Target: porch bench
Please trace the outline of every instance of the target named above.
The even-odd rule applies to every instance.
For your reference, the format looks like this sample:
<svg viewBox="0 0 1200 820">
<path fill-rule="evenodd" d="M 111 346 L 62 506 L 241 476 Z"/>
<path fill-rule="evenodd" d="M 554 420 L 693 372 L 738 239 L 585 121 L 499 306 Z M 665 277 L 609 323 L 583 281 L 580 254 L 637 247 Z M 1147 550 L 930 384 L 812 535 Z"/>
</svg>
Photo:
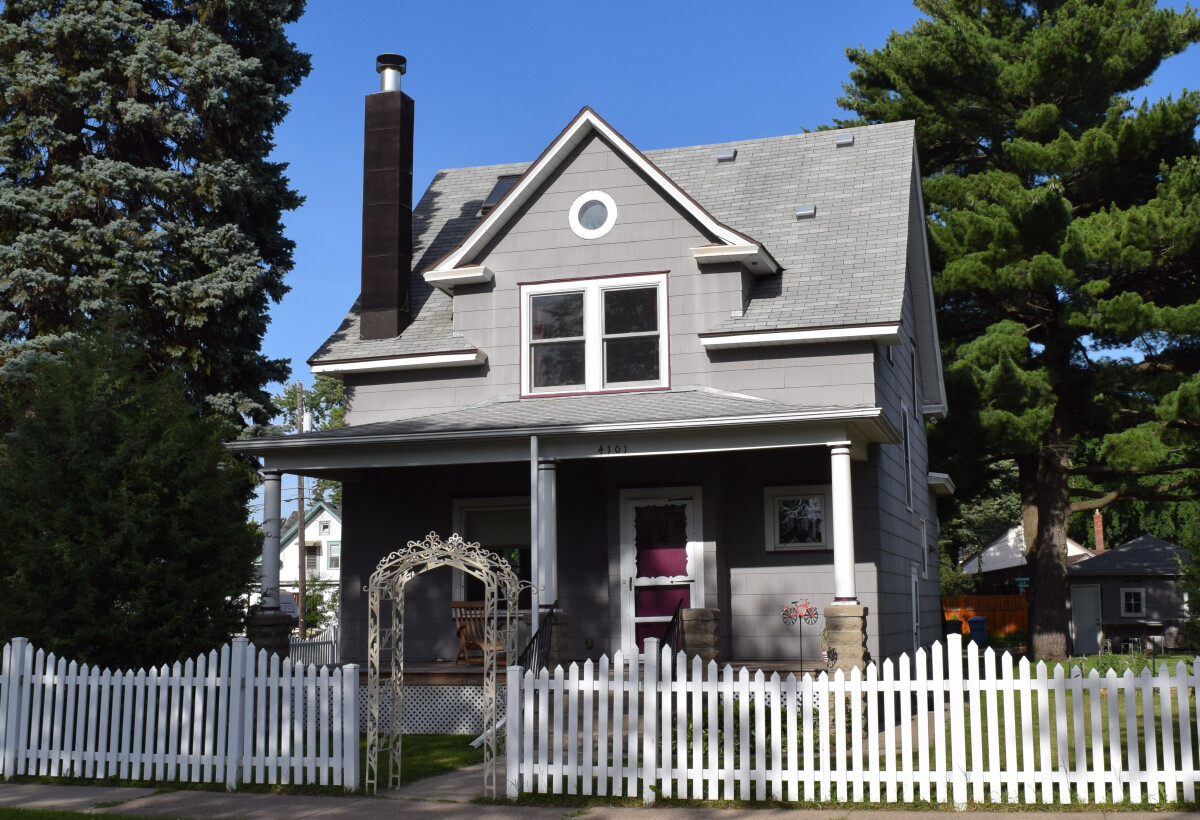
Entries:
<svg viewBox="0 0 1200 820">
<path fill-rule="evenodd" d="M 470 667 L 474 652 L 482 660 L 486 643 L 485 604 L 481 601 L 450 601 L 451 615 L 455 622 L 457 635 L 460 641 L 460 647 L 455 660 L 456 666 L 461 660 Z M 497 665 L 504 665 L 506 661 L 503 644 L 493 644 L 493 648 L 497 655 Z"/>
</svg>

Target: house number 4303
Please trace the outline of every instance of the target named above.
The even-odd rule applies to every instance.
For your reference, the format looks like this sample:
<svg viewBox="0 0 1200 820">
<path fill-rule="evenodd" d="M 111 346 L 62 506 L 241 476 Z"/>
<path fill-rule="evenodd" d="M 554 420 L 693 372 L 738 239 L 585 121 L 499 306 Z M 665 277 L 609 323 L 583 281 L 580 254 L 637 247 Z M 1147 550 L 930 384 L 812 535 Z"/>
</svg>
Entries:
<svg viewBox="0 0 1200 820">
<path fill-rule="evenodd" d="M 628 454 L 628 444 L 603 444 L 598 447 L 597 452 L 598 455 L 609 455 Z"/>
</svg>

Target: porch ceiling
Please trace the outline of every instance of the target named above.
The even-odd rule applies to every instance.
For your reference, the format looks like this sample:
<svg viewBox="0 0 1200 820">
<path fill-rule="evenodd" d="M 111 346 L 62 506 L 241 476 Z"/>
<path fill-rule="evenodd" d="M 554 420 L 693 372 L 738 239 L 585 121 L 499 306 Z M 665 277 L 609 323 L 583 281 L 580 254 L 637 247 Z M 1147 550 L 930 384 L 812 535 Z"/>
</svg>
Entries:
<svg viewBox="0 0 1200 820">
<path fill-rule="evenodd" d="M 792 405 L 704 388 L 678 388 L 667 391 L 498 400 L 439 414 L 298 435 L 251 439 L 230 444 L 231 449 L 264 458 L 264 468 L 326 477 L 348 477 L 346 471 L 388 467 L 529 460 L 531 435 L 539 438 L 539 456 L 544 459 L 571 459 L 826 445 L 835 442 L 850 442 L 858 459 L 865 459 L 867 443 L 900 441 L 898 433 L 877 406 L 831 407 Z"/>
</svg>

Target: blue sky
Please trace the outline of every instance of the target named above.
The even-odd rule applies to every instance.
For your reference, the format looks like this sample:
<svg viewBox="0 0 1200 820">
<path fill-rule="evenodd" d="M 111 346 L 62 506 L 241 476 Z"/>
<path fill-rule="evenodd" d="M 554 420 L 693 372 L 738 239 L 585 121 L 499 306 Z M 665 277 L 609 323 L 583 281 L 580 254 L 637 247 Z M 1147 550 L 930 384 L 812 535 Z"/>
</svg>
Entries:
<svg viewBox="0 0 1200 820">
<path fill-rule="evenodd" d="M 275 159 L 289 164 L 290 183 L 307 199 L 302 208 L 285 216 L 287 235 L 296 242 L 295 268 L 287 279 L 292 289 L 271 311 L 272 322 L 263 347 L 268 356 L 292 359 L 294 380 L 313 381 L 304 362 L 340 322 L 359 289 L 363 96 L 379 89 L 373 61 L 379 52 L 395 51 L 409 59 L 403 89 L 416 100 L 414 198 L 419 198 L 437 169 L 533 160 L 583 105 L 590 105 L 642 150 L 797 133 L 847 115 L 835 103 L 851 67 L 843 52 L 847 46 L 881 47 L 890 31 L 908 29 L 919 14 L 904 0 L 858 0 L 842 3 L 789 0 L 785 2 L 608 2 L 600 4 L 553 2 L 427 2 L 364 0 L 347 3 L 311 0 L 305 16 L 288 30 L 298 47 L 312 55 L 313 73 L 290 98 L 291 112 L 276 133 Z M 1200 46 L 1165 63 L 1149 92 L 1157 98 L 1200 79 Z"/>
</svg>

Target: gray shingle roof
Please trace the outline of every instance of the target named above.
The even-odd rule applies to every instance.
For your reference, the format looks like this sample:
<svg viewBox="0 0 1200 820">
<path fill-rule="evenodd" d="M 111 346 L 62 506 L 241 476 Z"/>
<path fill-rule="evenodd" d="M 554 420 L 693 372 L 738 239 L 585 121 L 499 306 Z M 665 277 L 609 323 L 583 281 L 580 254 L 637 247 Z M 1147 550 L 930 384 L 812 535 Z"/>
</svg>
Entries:
<svg viewBox="0 0 1200 820">
<path fill-rule="evenodd" d="M 834 132 L 826 131 L 757 140 L 648 151 L 644 154 L 717 220 L 763 244 L 784 269 L 783 273 L 758 279 L 745 314 L 708 330 L 715 332 L 744 332 L 895 323 L 900 320 L 904 286 L 914 138 L 913 123 L 903 122 L 846 129 L 856 137 L 852 147 L 835 148 Z M 389 357 L 464 350 L 471 346 L 452 334 L 451 298 L 426 283 L 421 274 L 462 240 L 478 222 L 477 212 L 498 177 L 523 173 L 527 163 L 439 171 L 414 211 L 414 260 L 411 295 L 414 321 L 398 338 L 361 341 L 357 300 L 337 331 L 309 358 L 310 363 Z M 725 146 L 739 149 L 735 162 L 716 164 L 715 152 Z M 793 210 L 799 204 L 816 204 L 816 219 L 797 220 Z"/>
<path fill-rule="evenodd" d="M 359 437 L 396 436 L 445 433 L 490 432 L 631 423 L 642 424 L 702 419 L 739 418 L 801 412 L 844 412 L 846 408 L 803 407 L 700 387 L 686 387 L 663 391 L 603 394 L 529 399 L 498 399 L 456 410 L 416 418 L 359 425 L 287 437 L 294 440 L 320 441 Z"/>
<path fill-rule="evenodd" d="M 1134 539 L 1122 545 L 1097 555 L 1090 560 L 1068 567 L 1069 577 L 1090 576 L 1174 576 L 1180 574 L 1179 561 L 1189 561 L 1189 556 L 1185 548 L 1147 534 Z"/>
</svg>

